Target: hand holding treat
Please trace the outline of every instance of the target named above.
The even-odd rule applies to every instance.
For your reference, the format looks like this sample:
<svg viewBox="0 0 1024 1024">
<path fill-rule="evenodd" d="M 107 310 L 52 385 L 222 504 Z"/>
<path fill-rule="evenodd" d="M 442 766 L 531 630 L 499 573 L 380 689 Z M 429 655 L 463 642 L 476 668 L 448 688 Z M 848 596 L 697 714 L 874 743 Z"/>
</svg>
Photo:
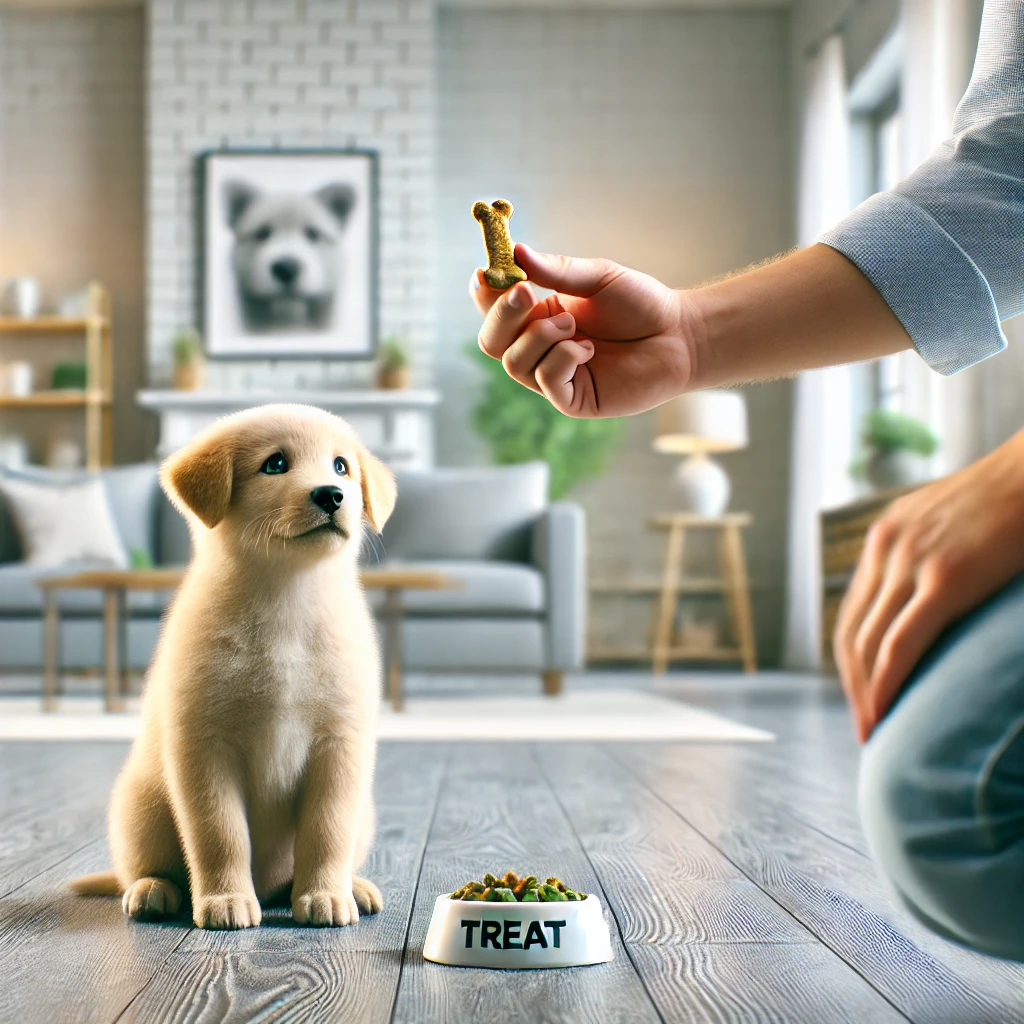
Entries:
<svg viewBox="0 0 1024 1024">
<path fill-rule="evenodd" d="M 649 409 L 675 396 L 692 384 L 695 319 L 684 293 L 676 292 L 651 277 L 604 260 L 576 259 L 540 254 L 519 243 L 515 248 L 516 268 L 541 287 L 556 289 L 556 293 L 539 302 L 530 284 L 523 281 L 501 291 L 495 288 L 487 271 L 476 271 L 472 281 L 473 299 L 486 318 L 479 335 L 481 350 L 502 362 L 510 377 L 545 396 L 560 412 L 577 417 L 601 417 L 627 415 Z"/>
<path fill-rule="evenodd" d="M 520 281 L 526 280 L 527 275 L 515 262 L 513 244 L 509 229 L 509 221 L 513 212 L 513 204 L 499 198 L 489 205 L 481 201 L 474 204 L 472 211 L 474 217 L 481 225 L 488 258 L 488 267 L 483 272 L 488 284 L 496 290 L 505 290 Z"/>
</svg>

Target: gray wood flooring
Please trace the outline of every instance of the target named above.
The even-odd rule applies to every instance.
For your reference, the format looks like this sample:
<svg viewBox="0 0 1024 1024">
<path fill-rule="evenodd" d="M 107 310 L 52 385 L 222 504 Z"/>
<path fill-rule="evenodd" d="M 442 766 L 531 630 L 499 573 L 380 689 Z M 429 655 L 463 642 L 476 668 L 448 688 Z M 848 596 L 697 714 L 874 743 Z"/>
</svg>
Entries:
<svg viewBox="0 0 1024 1024">
<path fill-rule="evenodd" d="M 344 930 L 296 929 L 285 911 L 271 911 L 258 930 L 230 933 L 201 932 L 185 921 L 135 925 L 123 917 L 117 900 L 72 898 L 63 888 L 69 877 L 108 866 L 104 835 L 105 800 L 127 748 L 122 744 L 0 743 L 0 1022 L 110 1022 L 546 1022 L 913 1022 L 979 1024 L 1024 1021 L 1024 967 L 972 954 L 929 933 L 896 906 L 872 867 L 857 820 L 854 796 L 857 753 L 841 704 L 827 687 L 763 677 L 679 688 L 679 696 L 777 733 L 772 745 L 390 744 L 381 748 L 377 787 L 379 835 L 367 872 L 384 892 L 385 911 Z M 616 959 L 607 965 L 556 971 L 502 972 L 443 967 L 422 960 L 422 945 L 434 896 L 488 870 L 510 867 L 560 875 L 601 898 L 609 913 Z"/>
</svg>

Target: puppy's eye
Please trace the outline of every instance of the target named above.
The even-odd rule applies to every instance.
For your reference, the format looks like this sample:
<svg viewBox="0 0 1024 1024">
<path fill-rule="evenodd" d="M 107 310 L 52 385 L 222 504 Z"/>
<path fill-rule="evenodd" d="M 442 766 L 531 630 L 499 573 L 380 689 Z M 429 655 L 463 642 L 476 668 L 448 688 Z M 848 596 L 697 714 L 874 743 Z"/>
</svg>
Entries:
<svg viewBox="0 0 1024 1024">
<path fill-rule="evenodd" d="M 260 468 L 260 472 L 270 475 L 282 474 L 288 471 L 288 463 L 284 456 L 281 452 L 277 452 L 267 458 Z"/>
<path fill-rule="evenodd" d="M 272 229 L 269 225 L 263 225 L 254 232 L 252 236 L 253 240 L 261 243 L 266 241 L 271 237 Z"/>
<path fill-rule="evenodd" d="M 334 469 L 338 476 L 349 476 L 349 467 L 347 461 L 341 456 L 335 458 L 334 463 Z"/>
<path fill-rule="evenodd" d="M 305 235 L 309 241 L 315 243 L 319 241 L 323 238 L 323 234 L 316 228 L 312 226 L 305 227 Z"/>
</svg>

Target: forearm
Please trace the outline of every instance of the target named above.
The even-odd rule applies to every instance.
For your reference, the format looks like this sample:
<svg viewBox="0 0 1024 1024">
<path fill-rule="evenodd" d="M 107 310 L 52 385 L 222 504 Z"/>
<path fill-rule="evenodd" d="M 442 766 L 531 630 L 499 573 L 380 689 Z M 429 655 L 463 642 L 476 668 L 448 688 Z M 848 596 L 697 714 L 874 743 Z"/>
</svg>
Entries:
<svg viewBox="0 0 1024 1024">
<path fill-rule="evenodd" d="M 682 316 L 690 328 L 682 335 L 692 338 L 694 364 L 690 390 L 789 376 L 803 370 L 882 357 L 911 347 L 911 338 L 875 288 L 852 262 L 829 246 L 817 244 L 764 266 L 708 286 L 680 293 Z"/>
</svg>

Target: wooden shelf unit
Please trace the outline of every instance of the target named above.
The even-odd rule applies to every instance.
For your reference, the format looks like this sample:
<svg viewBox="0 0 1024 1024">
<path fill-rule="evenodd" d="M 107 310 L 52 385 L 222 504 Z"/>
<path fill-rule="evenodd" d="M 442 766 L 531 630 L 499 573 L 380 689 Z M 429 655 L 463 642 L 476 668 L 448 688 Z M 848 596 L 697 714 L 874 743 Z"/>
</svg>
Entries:
<svg viewBox="0 0 1024 1024">
<path fill-rule="evenodd" d="M 84 335 L 86 374 L 86 389 L 40 390 L 26 396 L 0 395 L 0 407 L 15 409 L 50 408 L 83 408 L 85 416 L 85 467 L 94 470 L 112 463 L 112 430 L 113 366 L 111 308 L 109 293 L 102 285 L 93 281 L 88 287 L 88 304 L 86 316 L 79 318 L 44 316 L 27 319 L 0 317 L 0 336 L 29 336 L 38 341 L 78 334 Z"/>
</svg>

